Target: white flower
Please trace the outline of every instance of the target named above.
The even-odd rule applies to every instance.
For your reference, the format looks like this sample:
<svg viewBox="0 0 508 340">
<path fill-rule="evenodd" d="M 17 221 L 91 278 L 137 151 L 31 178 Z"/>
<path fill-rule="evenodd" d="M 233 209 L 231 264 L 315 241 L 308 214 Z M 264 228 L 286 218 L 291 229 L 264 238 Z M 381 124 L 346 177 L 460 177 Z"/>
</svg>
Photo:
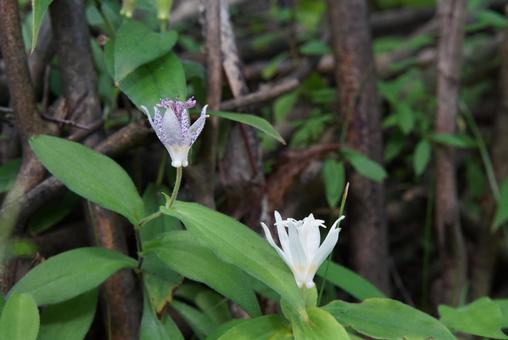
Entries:
<svg viewBox="0 0 508 340">
<path fill-rule="evenodd" d="M 150 123 L 154 131 L 169 153 L 172 161 L 171 165 L 174 167 L 186 167 L 188 164 L 188 153 L 190 148 L 204 128 L 206 117 L 206 112 L 207 104 L 203 108 L 200 116 L 191 126 L 188 110 L 196 105 L 196 101 L 192 98 L 184 102 L 174 100 L 164 99 L 154 106 L 154 114 L 153 119 L 146 107 L 142 106 L 141 107 L 147 116 Z"/>
<path fill-rule="evenodd" d="M 332 226 L 323 243 L 320 246 L 320 234 L 319 227 L 326 227 L 323 220 L 314 219 L 313 213 L 302 220 L 289 219 L 283 220 L 278 212 L 275 210 L 275 224 L 282 249 L 276 245 L 268 228 L 265 224 L 261 222 L 266 237 L 269 243 L 277 252 L 292 271 L 297 284 L 300 288 L 304 285 L 308 288 L 314 287 L 313 279 L 320 265 L 332 251 L 338 240 L 339 233 L 341 229 L 337 227 L 339 223 L 345 216 L 341 216 Z"/>
</svg>

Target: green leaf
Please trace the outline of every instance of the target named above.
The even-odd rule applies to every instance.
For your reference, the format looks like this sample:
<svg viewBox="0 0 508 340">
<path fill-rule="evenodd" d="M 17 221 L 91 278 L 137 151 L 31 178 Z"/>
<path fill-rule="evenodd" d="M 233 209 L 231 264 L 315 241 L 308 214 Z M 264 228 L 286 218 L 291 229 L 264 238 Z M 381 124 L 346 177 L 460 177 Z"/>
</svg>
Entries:
<svg viewBox="0 0 508 340">
<path fill-rule="evenodd" d="M 33 52 L 36 46 L 39 30 L 41 25 L 45 14 L 49 6 L 52 2 L 52 0 L 32 0 L 32 7 L 33 13 L 32 20 L 32 44 L 31 49 Z"/>
<path fill-rule="evenodd" d="M 349 303 L 337 300 L 332 302 L 323 308 L 329 312 L 344 326 L 353 328 L 360 333 L 373 338 L 393 340 L 404 338 L 413 339 L 427 339 L 454 340 L 455 338 L 444 325 L 432 317 L 414 308 L 395 300 L 380 298 L 373 298 L 365 300 L 361 303 Z"/>
<path fill-rule="evenodd" d="M 41 326 L 37 340 L 79 340 L 84 339 L 92 323 L 96 309 L 98 294 L 97 288 L 62 303 L 48 306 L 43 309 L 41 317 Z"/>
<path fill-rule="evenodd" d="M 329 53 L 330 53 L 330 49 L 328 45 L 322 41 L 320 40 L 311 40 L 302 45 L 299 49 L 300 53 L 304 55 L 323 55 Z"/>
<path fill-rule="evenodd" d="M 129 20 L 125 20 L 116 33 L 114 47 L 114 76 L 115 82 L 119 82 L 132 72 L 137 68 L 158 58 L 169 52 L 177 41 L 177 33 L 173 31 L 157 33 L 151 30 L 140 22 Z"/>
<path fill-rule="evenodd" d="M 217 258 L 212 251 L 198 243 L 194 235 L 187 231 L 174 231 L 165 234 L 161 239 L 146 244 L 144 252 L 147 253 L 154 252 L 167 266 L 186 277 L 196 281 L 203 282 L 220 293 L 232 299 L 248 312 L 252 316 L 257 316 L 261 314 L 254 291 L 250 288 L 249 281 L 249 277 L 234 266 L 224 262 Z"/>
<path fill-rule="evenodd" d="M 93 247 L 86 247 L 71 250 L 51 257 L 34 268 L 29 272 L 11 289 L 10 294 L 17 293 L 30 293 L 36 301 L 38 305 L 53 304 L 61 302 L 77 296 L 91 290 L 99 285 L 115 272 L 124 268 L 134 268 L 138 265 L 135 260 L 120 253 L 108 249 Z"/>
<path fill-rule="evenodd" d="M 502 182 L 500 188 L 500 195 L 497 204 L 496 212 L 494 217 L 493 226 L 493 230 L 497 230 L 500 226 L 508 221 L 508 178 L 505 178 Z"/>
<path fill-rule="evenodd" d="M 184 339 L 180 331 L 174 323 L 169 316 L 165 315 L 162 321 L 159 320 L 153 310 L 147 297 L 145 292 L 143 314 L 140 327 L 140 340 L 165 340 L 169 339 L 182 340 Z"/>
<path fill-rule="evenodd" d="M 386 297 L 383 293 L 371 283 L 361 276 L 347 268 L 331 261 L 325 261 L 320 267 L 317 273 L 317 275 L 329 281 L 333 284 L 359 300 L 363 300 L 368 298 L 381 297 Z"/>
<path fill-rule="evenodd" d="M 268 340 L 281 340 L 286 339 L 288 340 L 293 339 L 289 323 L 284 318 L 279 315 L 267 315 L 256 318 L 245 320 L 236 323 L 233 327 L 229 328 L 226 332 L 216 339 L 223 340 L 251 339 Z"/>
<path fill-rule="evenodd" d="M 382 182 L 387 175 L 387 174 L 383 167 L 378 163 L 368 158 L 364 155 L 356 151 L 349 148 L 344 147 L 340 150 L 344 156 L 351 164 L 356 171 L 360 174 L 376 182 Z"/>
<path fill-rule="evenodd" d="M 465 306 L 458 308 L 454 308 L 444 305 L 440 305 L 438 309 L 441 321 L 449 328 L 462 333 L 466 333 L 495 339 L 508 339 L 507 335 L 503 333 L 502 329 L 508 326 L 508 319 L 503 319 L 503 314 L 499 306 L 488 297 L 484 297 L 473 302 Z"/>
<path fill-rule="evenodd" d="M 153 106 L 159 102 L 161 98 L 186 99 L 187 89 L 185 75 L 183 67 L 181 63 L 174 53 L 168 53 L 168 54 L 153 61 L 139 67 L 120 82 L 120 88 L 130 99 L 137 107 L 145 106 L 151 111 Z"/>
<path fill-rule="evenodd" d="M 14 159 L 7 162 L 0 167 L 0 193 L 8 192 L 12 187 L 16 179 L 18 173 L 21 166 L 21 159 Z"/>
<path fill-rule="evenodd" d="M 414 155 L 413 160 L 413 166 L 414 170 L 417 175 L 421 175 L 424 171 L 427 166 L 430 159 L 431 153 L 431 146 L 427 139 L 422 139 L 416 146 Z"/>
<path fill-rule="evenodd" d="M 211 319 L 218 324 L 222 324 L 231 320 L 232 316 L 228 302 L 228 300 L 221 295 L 214 291 L 210 289 L 204 289 L 196 295 L 194 300 L 196 305 Z"/>
<path fill-rule="evenodd" d="M 325 188 L 326 198 L 329 206 L 333 208 L 336 207 L 342 194 L 344 188 L 345 180 L 345 169 L 343 163 L 332 159 L 327 159 L 324 163 L 322 171 Z"/>
<path fill-rule="evenodd" d="M 402 102 L 395 106 L 398 124 L 402 132 L 406 135 L 410 133 L 413 130 L 415 122 L 414 114 L 411 108 L 408 104 Z"/>
<path fill-rule="evenodd" d="M 431 139 L 435 142 L 459 148 L 472 148 L 476 147 L 476 142 L 468 136 L 466 135 L 441 134 L 432 134 Z"/>
<path fill-rule="evenodd" d="M 275 139 L 281 143 L 286 145 L 286 143 L 282 137 L 278 132 L 268 121 L 263 118 L 253 115 L 241 113 L 224 112 L 218 111 L 212 111 L 214 112 L 209 112 L 211 115 L 230 120 L 254 127 L 262 132 Z"/>
<path fill-rule="evenodd" d="M 251 229 L 228 216 L 222 214 L 198 204 L 177 201 L 171 209 L 161 208 L 162 212 L 178 218 L 184 223 L 187 229 L 193 233 L 202 243 L 207 245 L 219 258 L 238 267 L 271 288 L 284 298 L 297 309 L 303 308 L 303 301 L 292 274 L 287 266 L 268 243 Z"/>
<path fill-rule="evenodd" d="M 307 309 L 308 320 L 292 320 L 293 331 L 295 340 L 318 340 L 325 339 L 348 340 L 350 339 L 345 329 L 330 313 L 323 309 L 316 307 L 312 307 Z"/>
<path fill-rule="evenodd" d="M 508 21 L 506 17 L 494 11 L 490 10 L 483 10 L 476 14 L 475 19 L 479 22 L 476 24 L 482 27 L 490 27 L 500 29 L 505 29 L 508 25 Z"/>
<path fill-rule="evenodd" d="M 51 136 L 41 135 L 30 139 L 30 146 L 38 158 L 51 173 L 71 190 L 83 197 L 105 208 L 116 212 L 126 217 L 135 226 L 143 216 L 144 211 L 143 202 L 136 189 L 134 184 L 124 169 L 111 159 L 83 145 L 60 138 Z"/>
<path fill-rule="evenodd" d="M 10 296 L 3 309 L 0 319 L 0 339 L 11 340 L 36 340 L 39 329 L 39 313 L 34 300 L 29 294 L 19 294 L 15 293 Z"/>
<path fill-rule="evenodd" d="M 284 120 L 289 112 L 290 112 L 296 103 L 299 95 L 298 91 L 292 91 L 277 98 L 274 102 L 273 106 L 273 110 L 274 118 L 275 122 L 280 122 Z"/>
<path fill-rule="evenodd" d="M 185 320 L 193 330 L 199 337 L 205 336 L 211 333 L 218 325 L 204 313 L 201 311 L 184 303 L 178 301 L 174 301 L 171 305 Z"/>
</svg>

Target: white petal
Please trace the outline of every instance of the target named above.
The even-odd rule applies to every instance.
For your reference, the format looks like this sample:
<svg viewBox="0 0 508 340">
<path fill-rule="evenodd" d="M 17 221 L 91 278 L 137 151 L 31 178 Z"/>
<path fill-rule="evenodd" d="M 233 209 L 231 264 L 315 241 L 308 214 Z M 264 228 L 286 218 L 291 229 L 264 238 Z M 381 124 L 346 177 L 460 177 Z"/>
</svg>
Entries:
<svg viewBox="0 0 508 340">
<path fill-rule="evenodd" d="M 145 106 L 142 105 L 140 106 L 141 108 L 144 112 L 148 119 L 151 126 L 153 130 L 156 130 L 156 126 L 155 128 L 154 123 L 150 114 L 148 110 Z"/>
<path fill-rule="evenodd" d="M 167 149 L 170 155 L 172 161 L 171 165 L 174 167 L 186 167 L 188 164 L 188 155 L 190 147 L 185 145 L 166 145 L 166 149 Z"/>
<path fill-rule="evenodd" d="M 299 238 L 297 226 L 291 223 L 288 226 L 289 248 L 293 265 L 294 265 L 293 272 L 297 281 L 304 281 L 304 277 L 307 270 L 308 265 L 306 256 Z"/>
<path fill-rule="evenodd" d="M 175 114 L 171 108 L 167 108 L 162 121 L 162 127 L 168 139 L 168 143 L 173 144 L 181 144 L 182 140 L 182 133 L 180 123 L 177 118 Z"/>
<path fill-rule="evenodd" d="M 325 259 L 332 251 L 336 244 L 339 236 L 340 228 L 336 228 L 337 222 L 334 224 L 312 260 L 312 266 L 314 270 L 315 268 L 314 274 Z"/>
<path fill-rule="evenodd" d="M 314 287 L 315 285 L 312 279 L 310 281 L 306 281 L 305 284 L 306 287 L 309 288 L 309 289 Z"/>
<path fill-rule="evenodd" d="M 319 226 L 320 224 L 318 219 L 317 222 L 311 214 L 309 217 L 305 218 L 302 227 L 301 225 L 300 240 L 304 248 L 305 252 L 308 259 L 312 259 L 316 253 L 319 247 L 320 241 L 321 236 L 320 235 Z"/>
<path fill-rule="evenodd" d="M 260 222 L 265 234 L 265 236 L 269 244 L 276 250 L 279 255 L 290 268 L 292 268 L 292 262 L 287 258 L 285 253 L 277 246 L 273 239 L 269 229 L 263 222 Z"/>
<path fill-rule="evenodd" d="M 206 111 L 208 105 L 205 105 L 202 110 L 200 117 L 191 125 L 188 131 L 188 136 L 186 136 L 192 145 L 193 144 L 197 138 L 198 138 L 204 127 L 207 118 Z"/>
</svg>

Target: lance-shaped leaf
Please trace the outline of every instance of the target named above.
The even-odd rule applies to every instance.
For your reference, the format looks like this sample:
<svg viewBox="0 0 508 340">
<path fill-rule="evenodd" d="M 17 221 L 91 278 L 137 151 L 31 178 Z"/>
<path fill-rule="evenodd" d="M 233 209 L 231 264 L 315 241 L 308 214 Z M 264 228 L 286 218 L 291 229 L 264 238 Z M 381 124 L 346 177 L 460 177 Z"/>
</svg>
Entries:
<svg viewBox="0 0 508 340">
<path fill-rule="evenodd" d="M 32 295 L 38 305 L 53 304 L 67 300 L 89 291 L 99 285 L 115 272 L 124 268 L 135 268 L 137 265 L 137 261 L 118 252 L 102 248 L 92 247 L 86 247 L 71 250 L 54 256 L 43 262 L 34 268 L 29 272 L 11 289 L 10 294 L 17 293 L 28 293 Z"/>
<path fill-rule="evenodd" d="M 19 294 L 15 293 L 10 296 L 3 309 L 0 319 L 0 339 L 11 340 L 36 340 L 39 329 L 39 324 L 40 320 L 38 310 L 33 298 L 28 294 Z"/>
<path fill-rule="evenodd" d="M 135 226 L 144 214 L 143 202 L 134 184 L 124 169 L 111 159 L 83 145 L 60 138 L 51 136 L 41 135 L 31 139 L 30 144 L 32 149 L 42 163 L 53 175 L 70 189 L 79 195 L 105 208 L 116 212 L 126 217 Z"/>
</svg>

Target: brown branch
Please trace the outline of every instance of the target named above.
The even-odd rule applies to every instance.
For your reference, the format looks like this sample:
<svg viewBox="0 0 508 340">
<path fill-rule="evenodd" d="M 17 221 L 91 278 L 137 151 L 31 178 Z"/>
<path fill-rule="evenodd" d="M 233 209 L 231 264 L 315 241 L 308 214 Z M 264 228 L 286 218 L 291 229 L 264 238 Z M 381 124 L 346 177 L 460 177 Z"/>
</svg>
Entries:
<svg viewBox="0 0 508 340">
<path fill-rule="evenodd" d="M 203 140 L 197 157 L 198 163 L 186 169 L 186 173 L 189 180 L 189 186 L 195 200 L 209 207 L 215 207 L 214 195 L 215 183 L 213 174 L 215 173 L 216 165 L 218 134 L 219 123 L 217 117 L 210 117 L 207 121 L 203 136 L 199 139 Z M 221 0 L 206 0 L 206 48 L 208 80 L 207 89 L 208 89 L 207 98 L 207 102 L 210 110 L 218 110 L 220 106 L 222 91 L 222 66 L 221 43 Z"/>
<path fill-rule="evenodd" d="M 67 112 L 71 114 L 70 119 L 61 119 L 80 129 L 101 120 L 102 116 L 99 98 L 97 91 L 97 77 L 94 66 L 90 46 L 90 36 L 86 19 L 84 2 L 80 0 L 55 0 L 52 5 L 50 11 L 59 61 L 59 67 Z M 106 281 L 102 288 L 102 294 L 105 320 L 111 339 L 115 340 L 136 338 L 138 334 L 141 311 L 141 301 L 135 276 L 132 271 L 126 270 L 115 274 Z M 119 216 L 93 203 L 88 203 L 86 207 L 89 219 L 89 225 L 96 237 L 96 242 L 99 246 L 128 254 L 127 239 Z M 86 138 L 85 144 L 92 145 L 96 144 L 101 138 L 102 133 L 97 132 Z"/>
<path fill-rule="evenodd" d="M 28 139 L 33 135 L 48 131 L 37 110 L 35 96 L 31 83 L 27 60 L 22 39 L 18 4 L 18 0 L 1 0 L 0 5 L 0 13 L 2 13 L 2 20 L 0 20 L 0 35 L 2 54 L 5 63 L 11 103 L 15 113 L 16 125 L 21 138 L 23 149 L 23 162 L 14 185 L 5 198 L 0 213 L 0 265 L 3 265 L 6 243 L 16 224 L 21 208 L 20 201 L 24 194 L 42 179 L 44 175 L 44 169 L 34 156 L 28 144 Z M 10 284 L 9 279 L 4 276 L 5 280 L 1 286 L 5 289 Z"/>
<path fill-rule="evenodd" d="M 452 305 L 458 304 L 466 282 L 466 255 L 464 242 L 460 224 L 455 163 L 455 154 L 453 148 L 448 146 L 437 146 L 436 151 L 436 179 L 435 220 L 442 272 L 442 277 L 436 284 L 435 291 L 439 292 L 435 303 L 444 303 Z M 441 0 L 438 4 L 439 28 L 440 37 L 438 45 L 437 112 L 435 123 L 435 132 L 451 134 L 455 133 L 458 104 L 459 79 L 461 63 L 461 56 L 465 19 L 465 0 Z"/>
<path fill-rule="evenodd" d="M 257 135 L 254 129 L 241 124 L 235 124 L 229 136 L 228 142 L 224 151 L 224 155 L 219 164 L 219 177 L 226 196 L 225 204 L 227 213 L 238 219 L 244 218 L 247 224 L 251 226 L 258 225 L 261 211 L 261 199 L 263 194 L 264 182 L 262 167 L 261 152 Z M 223 66 L 225 74 L 234 97 L 238 99 L 247 94 L 249 90 L 242 72 L 242 63 L 239 58 L 232 24 L 229 15 L 229 7 L 226 0 L 221 0 L 221 50 L 223 58 Z"/>
<path fill-rule="evenodd" d="M 367 2 L 363 0 L 345 0 L 339 1 L 327 0 L 334 58 L 336 59 L 335 75 L 340 103 L 341 119 L 347 129 L 347 145 L 382 164 L 382 138 L 379 107 L 371 37 L 369 31 Z M 350 188 L 348 218 L 350 222 L 352 261 L 356 270 L 386 293 L 390 294 L 387 232 L 386 227 L 384 187 L 381 183 L 376 183 L 353 171 L 349 176 Z"/>
<path fill-rule="evenodd" d="M 220 106 L 220 110 L 233 110 L 238 108 L 247 106 L 252 105 L 260 104 L 273 99 L 296 88 L 299 84 L 299 80 L 295 78 L 291 78 L 279 84 L 263 88 L 259 91 L 255 92 L 223 102 Z"/>
</svg>

